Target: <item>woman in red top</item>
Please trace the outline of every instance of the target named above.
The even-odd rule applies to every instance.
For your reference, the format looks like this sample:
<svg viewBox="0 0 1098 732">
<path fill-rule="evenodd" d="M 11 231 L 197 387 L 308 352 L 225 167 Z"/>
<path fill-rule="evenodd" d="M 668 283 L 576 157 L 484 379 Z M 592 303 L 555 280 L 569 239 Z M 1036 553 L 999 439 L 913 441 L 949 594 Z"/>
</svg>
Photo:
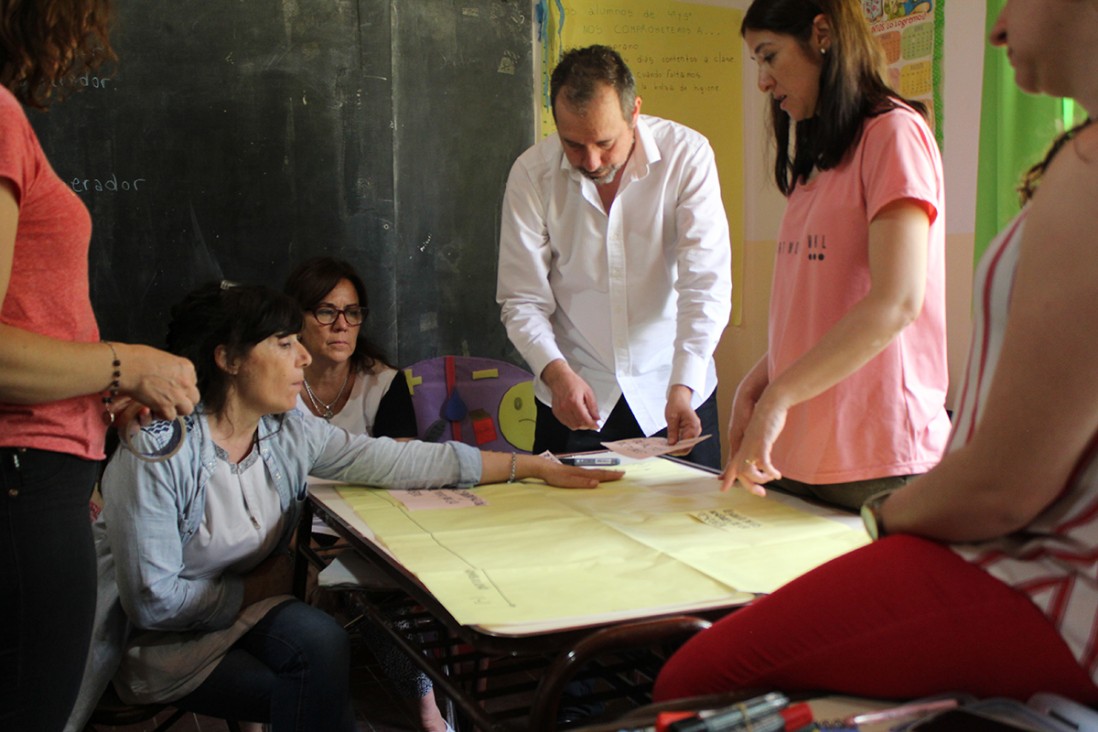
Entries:
<svg viewBox="0 0 1098 732">
<path fill-rule="evenodd" d="M 91 222 L 84 204 L 51 170 L 21 105 L 44 109 L 79 75 L 113 56 L 108 39 L 110 0 L 10 0 L 0 14 L 0 729 L 56 732 L 65 721 L 79 686 L 94 613 L 96 578 L 89 514 L 89 499 L 103 452 L 105 429 L 114 410 L 135 401 L 166 419 L 191 412 L 198 397 L 194 370 L 189 361 L 146 346 L 101 342 L 89 296 L 88 262 Z"/>
</svg>

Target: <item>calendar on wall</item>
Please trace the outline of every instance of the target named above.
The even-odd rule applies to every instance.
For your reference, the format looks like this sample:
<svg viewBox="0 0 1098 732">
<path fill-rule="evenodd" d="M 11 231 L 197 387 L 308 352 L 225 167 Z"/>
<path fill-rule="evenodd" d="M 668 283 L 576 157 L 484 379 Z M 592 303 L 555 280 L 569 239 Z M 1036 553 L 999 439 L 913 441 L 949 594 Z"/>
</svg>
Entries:
<svg viewBox="0 0 1098 732">
<path fill-rule="evenodd" d="M 891 86 L 904 97 L 918 100 L 926 104 L 939 146 L 944 148 L 942 118 L 942 51 L 944 43 L 944 0 L 862 0 L 863 9 L 873 32 L 881 42 L 887 58 Z"/>
</svg>

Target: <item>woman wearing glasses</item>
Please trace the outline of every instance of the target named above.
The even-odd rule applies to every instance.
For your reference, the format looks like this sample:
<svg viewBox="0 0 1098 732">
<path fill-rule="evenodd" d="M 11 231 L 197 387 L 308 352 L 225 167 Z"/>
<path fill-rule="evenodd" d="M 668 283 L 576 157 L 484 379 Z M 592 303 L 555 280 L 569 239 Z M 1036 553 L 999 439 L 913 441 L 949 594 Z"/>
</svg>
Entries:
<svg viewBox="0 0 1098 732">
<path fill-rule="evenodd" d="M 381 350 L 368 339 L 362 326 L 369 312 L 367 293 L 362 280 L 349 262 L 329 257 L 317 257 L 304 262 L 294 269 L 284 286 L 284 292 L 294 299 L 306 314 L 300 339 L 314 360 L 306 369 L 298 405 L 301 410 L 309 412 L 353 433 L 398 439 L 417 437 L 417 428 L 410 394 L 397 369 L 390 365 Z"/>
<path fill-rule="evenodd" d="M 368 314 L 368 298 L 363 281 L 349 262 L 329 257 L 316 257 L 303 262 L 292 271 L 284 287 L 284 292 L 296 301 L 305 314 L 300 339 L 314 360 L 305 367 L 305 378 L 298 400 L 298 409 L 325 419 L 351 433 L 408 440 L 417 436 L 417 427 L 410 393 L 398 369 L 390 365 L 381 350 L 367 337 L 363 324 Z M 385 636 L 366 628 L 368 643 L 401 696 L 415 704 L 422 732 L 443 732 L 449 728 L 439 710 L 431 681 Z M 324 530 L 323 520 L 315 519 L 313 531 Z"/>
</svg>

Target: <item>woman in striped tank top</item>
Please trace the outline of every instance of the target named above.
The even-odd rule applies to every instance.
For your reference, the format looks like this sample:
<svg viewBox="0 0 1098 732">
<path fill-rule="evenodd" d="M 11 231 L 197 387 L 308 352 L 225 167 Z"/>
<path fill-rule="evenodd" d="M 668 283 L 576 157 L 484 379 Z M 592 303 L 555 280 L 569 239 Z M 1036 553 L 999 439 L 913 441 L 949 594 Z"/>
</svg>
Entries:
<svg viewBox="0 0 1098 732">
<path fill-rule="evenodd" d="M 830 562 L 714 625 L 687 643 L 665 666 L 654 693 L 660 699 L 745 688 L 813 690 L 898 698 L 954 691 L 1024 699 L 1036 692 L 1054 692 L 1088 704 L 1098 703 L 1098 392 L 1098 253 L 1093 245 L 1098 225 L 1098 127 L 1087 121 L 1058 140 L 1048 157 L 1026 177 L 1023 211 L 989 247 L 977 271 L 975 325 L 970 359 L 947 456 L 925 476 L 886 496 L 869 498 L 862 512 L 874 543 Z M 1077 99 L 1093 118 L 1098 105 L 1098 0 L 1008 0 L 992 31 L 990 43 L 1006 48 L 1021 90 Z"/>
</svg>

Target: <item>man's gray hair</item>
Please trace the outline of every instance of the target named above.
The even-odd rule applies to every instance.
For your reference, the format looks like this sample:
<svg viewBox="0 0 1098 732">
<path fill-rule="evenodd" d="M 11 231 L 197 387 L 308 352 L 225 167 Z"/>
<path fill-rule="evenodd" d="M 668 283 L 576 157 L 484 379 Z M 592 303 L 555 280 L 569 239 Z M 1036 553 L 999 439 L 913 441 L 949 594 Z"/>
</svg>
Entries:
<svg viewBox="0 0 1098 732">
<path fill-rule="evenodd" d="M 593 45 L 584 48 L 572 49 L 564 54 L 552 73 L 550 83 L 550 99 L 555 119 L 556 111 L 555 104 L 559 93 L 563 93 L 563 101 L 581 114 L 587 105 L 595 96 L 603 84 L 611 86 L 618 95 L 624 119 L 630 122 L 637 94 L 634 76 L 617 51 L 605 45 Z"/>
</svg>

